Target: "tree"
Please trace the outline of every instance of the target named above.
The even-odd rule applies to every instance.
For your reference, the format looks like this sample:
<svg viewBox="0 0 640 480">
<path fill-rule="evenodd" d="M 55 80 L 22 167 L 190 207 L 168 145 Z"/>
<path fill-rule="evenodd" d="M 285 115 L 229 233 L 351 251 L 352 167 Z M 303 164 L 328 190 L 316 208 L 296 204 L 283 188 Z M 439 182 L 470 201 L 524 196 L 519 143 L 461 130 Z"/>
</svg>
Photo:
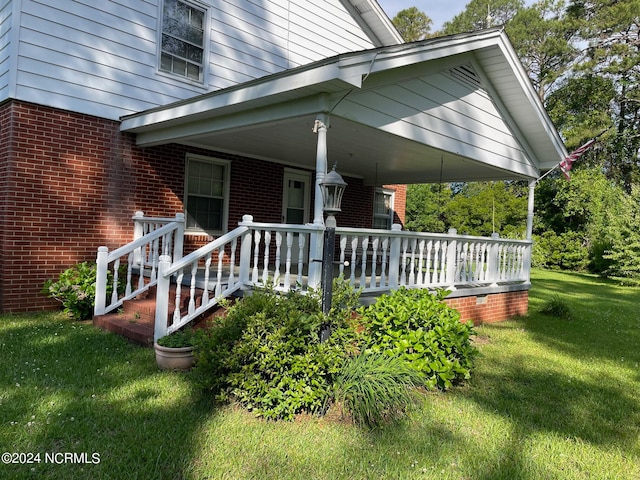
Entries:
<svg viewBox="0 0 640 480">
<path fill-rule="evenodd" d="M 610 248 L 604 252 L 604 259 L 608 260 L 609 264 L 605 273 L 609 275 L 627 277 L 640 276 L 640 232 L 638 228 L 640 224 L 640 186 L 633 185 L 630 194 L 624 196 L 622 200 L 622 206 L 617 215 L 613 216 L 614 228 Z"/>
<path fill-rule="evenodd" d="M 438 233 L 445 232 L 447 228 L 444 222 L 443 207 L 451 198 L 451 191 L 448 184 L 416 184 L 408 186 L 407 192 L 406 211 L 406 222 L 405 226 L 408 230 L 422 232 L 431 232 Z"/>
<path fill-rule="evenodd" d="M 503 25 L 513 18 L 519 10 L 523 8 L 523 0 L 471 0 L 466 6 L 465 10 L 443 25 L 443 31 L 446 35 L 478 30 L 498 25 Z"/>
<path fill-rule="evenodd" d="M 516 14 L 508 22 L 505 28 L 517 54 L 529 76 L 540 100 L 544 102 L 546 96 L 554 86 L 555 82 L 567 72 L 577 57 L 579 52 L 572 42 L 577 30 L 577 23 L 568 21 L 564 15 L 565 0 L 541 0 L 530 7 L 518 10 Z"/>
<path fill-rule="evenodd" d="M 580 39 L 587 45 L 576 70 L 607 79 L 613 84 L 615 93 L 611 103 L 612 119 L 616 127 L 616 135 L 610 138 L 606 154 L 610 158 L 608 175 L 624 186 L 627 192 L 631 191 L 632 185 L 640 181 L 640 163 L 639 159 L 640 139 L 638 132 L 640 128 L 640 0 L 572 0 L 567 11 L 568 17 L 579 25 Z M 585 109 L 591 108 L 586 100 Z"/>
<path fill-rule="evenodd" d="M 421 40 L 430 36 L 430 29 L 433 21 L 424 13 L 420 11 L 415 7 L 410 7 L 410 8 L 399 11 L 392 21 L 393 24 L 406 42 L 411 42 Z"/>
<path fill-rule="evenodd" d="M 449 228 L 456 228 L 458 233 L 482 236 L 488 236 L 495 232 L 504 237 L 515 238 L 524 238 L 526 228 L 527 206 L 528 199 L 524 185 L 518 182 L 473 182 L 463 184 L 460 192 L 454 195 L 444 208 L 445 225 Z"/>
</svg>

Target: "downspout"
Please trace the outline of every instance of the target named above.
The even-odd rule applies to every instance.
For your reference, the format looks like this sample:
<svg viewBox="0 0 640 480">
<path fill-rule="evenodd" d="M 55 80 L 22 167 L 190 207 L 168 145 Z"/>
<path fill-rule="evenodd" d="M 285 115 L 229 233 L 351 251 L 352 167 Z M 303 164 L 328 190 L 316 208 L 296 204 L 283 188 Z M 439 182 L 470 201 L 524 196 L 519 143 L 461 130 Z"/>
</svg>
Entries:
<svg viewBox="0 0 640 480">
<path fill-rule="evenodd" d="M 313 132 L 317 134 L 316 170 L 314 204 L 314 211 L 313 224 L 320 227 L 324 227 L 324 220 L 323 201 L 321 189 L 321 183 L 324 179 L 327 171 L 327 124 L 328 115 L 324 113 L 319 113 L 315 121 Z M 308 286 L 315 289 L 319 287 L 322 275 L 323 239 L 324 228 L 322 230 L 310 234 L 309 249 L 309 265 Z"/>
</svg>

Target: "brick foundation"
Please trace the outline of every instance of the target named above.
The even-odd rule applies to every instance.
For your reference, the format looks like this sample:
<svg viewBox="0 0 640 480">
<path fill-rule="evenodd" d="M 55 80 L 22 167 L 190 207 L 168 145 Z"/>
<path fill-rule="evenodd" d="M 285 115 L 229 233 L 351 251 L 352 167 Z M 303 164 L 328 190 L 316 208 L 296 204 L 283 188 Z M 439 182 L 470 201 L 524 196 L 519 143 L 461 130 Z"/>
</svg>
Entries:
<svg viewBox="0 0 640 480">
<path fill-rule="evenodd" d="M 528 290 L 509 292 L 477 296 L 459 297 L 444 300 L 448 305 L 458 310 L 461 315 L 461 320 L 472 320 L 476 325 L 485 323 L 489 323 L 503 321 L 521 315 L 525 315 L 528 310 Z"/>
</svg>

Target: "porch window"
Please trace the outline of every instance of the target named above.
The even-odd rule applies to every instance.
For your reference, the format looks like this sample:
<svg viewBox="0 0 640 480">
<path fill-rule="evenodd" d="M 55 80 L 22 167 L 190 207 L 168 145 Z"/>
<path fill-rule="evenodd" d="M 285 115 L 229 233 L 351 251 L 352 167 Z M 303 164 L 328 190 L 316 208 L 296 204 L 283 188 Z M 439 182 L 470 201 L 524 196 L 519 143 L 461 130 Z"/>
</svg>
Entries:
<svg viewBox="0 0 640 480">
<path fill-rule="evenodd" d="M 194 232 L 221 233 L 225 231 L 227 223 L 228 208 L 229 162 L 197 156 L 188 156 L 186 161 L 185 190 L 186 230 Z"/>
<path fill-rule="evenodd" d="M 177 0 L 164 0 L 162 23 L 160 64 L 160 70 L 179 75 L 198 82 L 203 82 L 203 66 L 205 34 L 205 10 L 197 7 L 190 3 Z"/>
<path fill-rule="evenodd" d="M 382 189 L 377 189 L 374 198 L 374 207 L 373 228 L 390 230 L 393 219 L 394 192 L 392 190 Z"/>
</svg>

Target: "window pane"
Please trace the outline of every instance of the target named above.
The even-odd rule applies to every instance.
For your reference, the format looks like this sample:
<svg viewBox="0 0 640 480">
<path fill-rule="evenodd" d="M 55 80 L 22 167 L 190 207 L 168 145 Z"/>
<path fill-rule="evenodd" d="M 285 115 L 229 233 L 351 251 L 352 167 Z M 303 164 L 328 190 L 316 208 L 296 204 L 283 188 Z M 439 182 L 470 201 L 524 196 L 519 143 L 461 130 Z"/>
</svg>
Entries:
<svg viewBox="0 0 640 480">
<path fill-rule="evenodd" d="M 188 158 L 187 165 L 188 174 L 186 187 L 187 193 L 186 207 L 187 213 L 187 228 L 207 230 L 223 230 L 226 225 L 223 225 L 225 208 L 225 188 L 226 166 L 217 163 Z"/>
</svg>

